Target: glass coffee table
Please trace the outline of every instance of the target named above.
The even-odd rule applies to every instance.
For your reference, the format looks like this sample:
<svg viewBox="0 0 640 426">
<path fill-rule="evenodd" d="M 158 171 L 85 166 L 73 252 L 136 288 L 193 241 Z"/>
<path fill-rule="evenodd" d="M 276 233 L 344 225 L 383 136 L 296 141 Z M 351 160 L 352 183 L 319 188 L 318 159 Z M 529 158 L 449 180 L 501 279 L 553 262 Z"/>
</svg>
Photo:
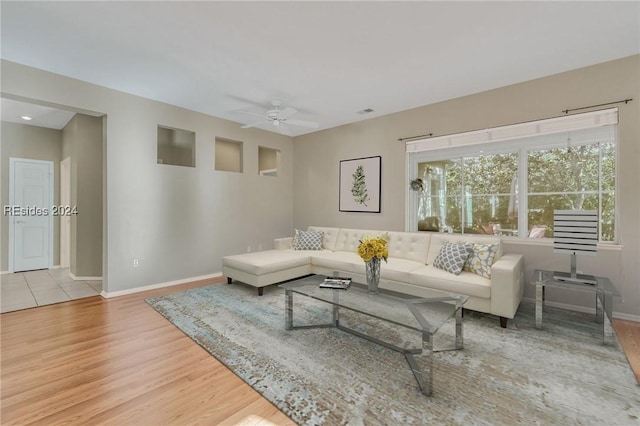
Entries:
<svg viewBox="0 0 640 426">
<path fill-rule="evenodd" d="M 541 329 L 543 318 L 543 310 L 545 298 L 545 287 L 553 287 L 591 293 L 595 295 L 596 315 L 596 321 L 602 324 L 603 345 L 615 345 L 614 333 L 612 325 L 612 302 L 614 297 L 619 297 L 619 294 L 609 279 L 605 277 L 595 277 L 597 284 L 588 284 L 577 282 L 565 281 L 554 278 L 555 272 L 547 270 L 535 269 L 532 282 L 536 285 L 536 301 L 535 322 L 536 328 Z"/>
<path fill-rule="evenodd" d="M 326 277 L 322 275 L 313 275 L 285 283 L 279 286 L 285 289 L 285 330 L 308 328 L 335 327 L 393 350 L 404 354 L 422 392 L 426 395 L 431 395 L 433 383 L 433 336 L 450 318 L 455 318 L 455 341 L 453 347 L 437 350 L 459 350 L 463 348 L 462 306 L 468 300 L 467 296 L 434 290 L 424 289 L 424 297 L 419 297 L 380 290 L 379 294 L 369 294 L 366 286 L 353 282 L 348 290 L 320 288 L 319 285 Z M 422 342 L 421 348 L 403 348 L 368 335 L 340 323 L 340 310 L 347 310 L 363 314 L 406 329 L 421 332 Z M 294 309 L 294 294 L 311 298 L 328 304 L 331 308 L 331 322 L 327 324 L 293 325 Z M 421 363 L 417 362 L 413 355 L 422 355 Z"/>
</svg>

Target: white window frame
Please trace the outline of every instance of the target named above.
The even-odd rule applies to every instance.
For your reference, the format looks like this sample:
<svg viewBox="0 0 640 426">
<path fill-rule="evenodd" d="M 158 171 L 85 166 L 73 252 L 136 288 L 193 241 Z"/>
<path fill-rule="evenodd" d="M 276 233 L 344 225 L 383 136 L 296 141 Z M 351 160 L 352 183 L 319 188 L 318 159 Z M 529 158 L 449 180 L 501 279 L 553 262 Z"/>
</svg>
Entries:
<svg viewBox="0 0 640 426">
<path fill-rule="evenodd" d="M 406 177 L 408 182 L 417 176 L 419 163 L 482 155 L 491 155 L 511 153 L 517 153 L 519 157 L 518 172 L 519 187 L 518 192 L 518 230 L 528 230 L 528 215 L 523 213 L 528 211 L 528 179 L 527 172 L 528 152 L 549 148 L 556 148 L 569 145 L 574 146 L 588 144 L 589 140 L 584 138 L 595 132 L 608 133 L 608 138 L 614 142 L 616 154 L 616 189 L 618 185 L 618 160 L 617 137 L 618 107 L 603 110 L 549 119 L 511 125 L 406 142 Z M 417 232 L 417 213 L 418 197 L 416 192 L 409 189 L 407 184 L 406 194 L 405 231 Z M 617 212 L 619 191 L 615 190 L 616 218 L 616 229 L 614 241 L 605 243 L 615 244 L 618 239 L 619 216 Z M 566 143 L 559 142 L 559 137 L 568 133 L 572 139 Z M 528 234 L 513 238 L 528 240 Z"/>
</svg>

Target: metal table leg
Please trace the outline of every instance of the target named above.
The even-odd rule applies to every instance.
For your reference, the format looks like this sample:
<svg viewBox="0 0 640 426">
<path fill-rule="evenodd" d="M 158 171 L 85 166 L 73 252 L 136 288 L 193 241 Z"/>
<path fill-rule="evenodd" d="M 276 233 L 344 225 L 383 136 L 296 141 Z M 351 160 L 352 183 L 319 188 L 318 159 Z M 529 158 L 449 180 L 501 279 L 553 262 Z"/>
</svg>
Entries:
<svg viewBox="0 0 640 426">
<path fill-rule="evenodd" d="M 334 290 L 333 293 L 333 299 L 334 303 L 332 311 L 332 324 L 337 327 L 339 327 L 339 291 Z"/>
<path fill-rule="evenodd" d="M 422 370 L 418 365 L 411 353 L 405 352 L 405 357 L 408 362 L 422 393 L 428 396 L 432 395 L 433 383 L 433 337 L 429 332 L 423 331 L 422 334 L 422 356 L 424 360 L 424 367 Z"/>
<path fill-rule="evenodd" d="M 596 322 L 599 323 L 603 323 L 604 311 L 604 304 L 602 299 L 606 296 L 602 293 L 603 292 L 597 291 L 595 296 L 596 300 Z"/>
<path fill-rule="evenodd" d="M 535 326 L 538 330 L 542 328 L 543 309 L 544 299 L 544 285 L 538 281 L 536 284 L 536 291 L 535 314 Z"/>
<path fill-rule="evenodd" d="M 290 290 L 285 290 L 285 329 L 290 331 L 293 327 L 293 292 Z"/>
<path fill-rule="evenodd" d="M 603 328 L 603 345 L 610 345 L 614 346 L 616 341 L 614 332 L 613 327 L 611 322 L 612 318 L 612 296 L 604 292 L 599 292 L 597 296 L 598 305 L 596 309 L 600 311 L 600 317 L 602 322 Z"/>
<path fill-rule="evenodd" d="M 457 308 L 455 316 L 456 326 L 456 335 L 455 348 L 456 350 L 463 349 L 463 337 L 462 314 L 462 305 L 457 301 L 456 306 Z"/>
</svg>

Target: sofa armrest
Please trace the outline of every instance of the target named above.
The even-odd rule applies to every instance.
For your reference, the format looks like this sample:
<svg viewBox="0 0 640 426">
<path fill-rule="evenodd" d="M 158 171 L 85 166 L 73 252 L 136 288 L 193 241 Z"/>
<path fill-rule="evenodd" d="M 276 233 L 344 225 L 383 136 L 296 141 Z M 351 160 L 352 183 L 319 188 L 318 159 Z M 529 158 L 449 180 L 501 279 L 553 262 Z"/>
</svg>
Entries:
<svg viewBox="0 0 640 426">
<path fill-rule="evenodd" d="M 280 238 L 274 239 L 273 249 L 280 250 L 290 249 L 292 245 L 293 239 L 293 237 L 286 237 L 284 238 Z"/>
<path fill-rule="evenodd" d="M 493 265 L 491 269 L 491 310 L 493 314 L 509 318 L 513 318 L 517 310 L 522 298 L 524 286 L 524 263 L 523 256 L 519 254 L 505 254 L 497 261 Z"/>
</svg>

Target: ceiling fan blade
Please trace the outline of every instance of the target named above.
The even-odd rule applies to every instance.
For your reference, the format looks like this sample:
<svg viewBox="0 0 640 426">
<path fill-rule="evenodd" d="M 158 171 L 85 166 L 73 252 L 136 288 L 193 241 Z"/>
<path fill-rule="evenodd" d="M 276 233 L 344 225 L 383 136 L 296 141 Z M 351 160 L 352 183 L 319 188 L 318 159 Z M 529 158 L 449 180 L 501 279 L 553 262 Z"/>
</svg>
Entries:
<svg viewBox="0 0 640 426">
<path fill-rule="evenodd" d="M 291 132 L 287 125 L 283 123 L 281 123 L 278 127 L 279 134 L 280 133 L 289 136 L 291 136 Z"/>
<path fill-rule="evenodd" d="M 260 125 L 268 123 L 269 122 L 264 120 L 262 121 L 256 122 L 248 124 L 241 126 L 243 129 L 255 127 Z"/>
<path fill-rule="evenodd" d="M 297 110 L 291 107 L 285 107 L 284 109 L 280 110 L 280 117 L 283 118 L 288 118 L 292 116 L 297 113 Z"/>
<path fill-rule="evenodd" d="M 264 118 L 265 116 L 264 114 L 256 113 L 248 111 L 234 111 L 238 113 L 239 113 L 253 116 L 258 117 Z"/>
<path fill-rule="evenodd" d="M 303 127 L 314 128 L 318 128 L 319 124 L 315 122 L 307 121 L 303 120 L 292 119 L 288 120 L 287 119 L 287 124 L 289 124 Z"/>
</svg>

